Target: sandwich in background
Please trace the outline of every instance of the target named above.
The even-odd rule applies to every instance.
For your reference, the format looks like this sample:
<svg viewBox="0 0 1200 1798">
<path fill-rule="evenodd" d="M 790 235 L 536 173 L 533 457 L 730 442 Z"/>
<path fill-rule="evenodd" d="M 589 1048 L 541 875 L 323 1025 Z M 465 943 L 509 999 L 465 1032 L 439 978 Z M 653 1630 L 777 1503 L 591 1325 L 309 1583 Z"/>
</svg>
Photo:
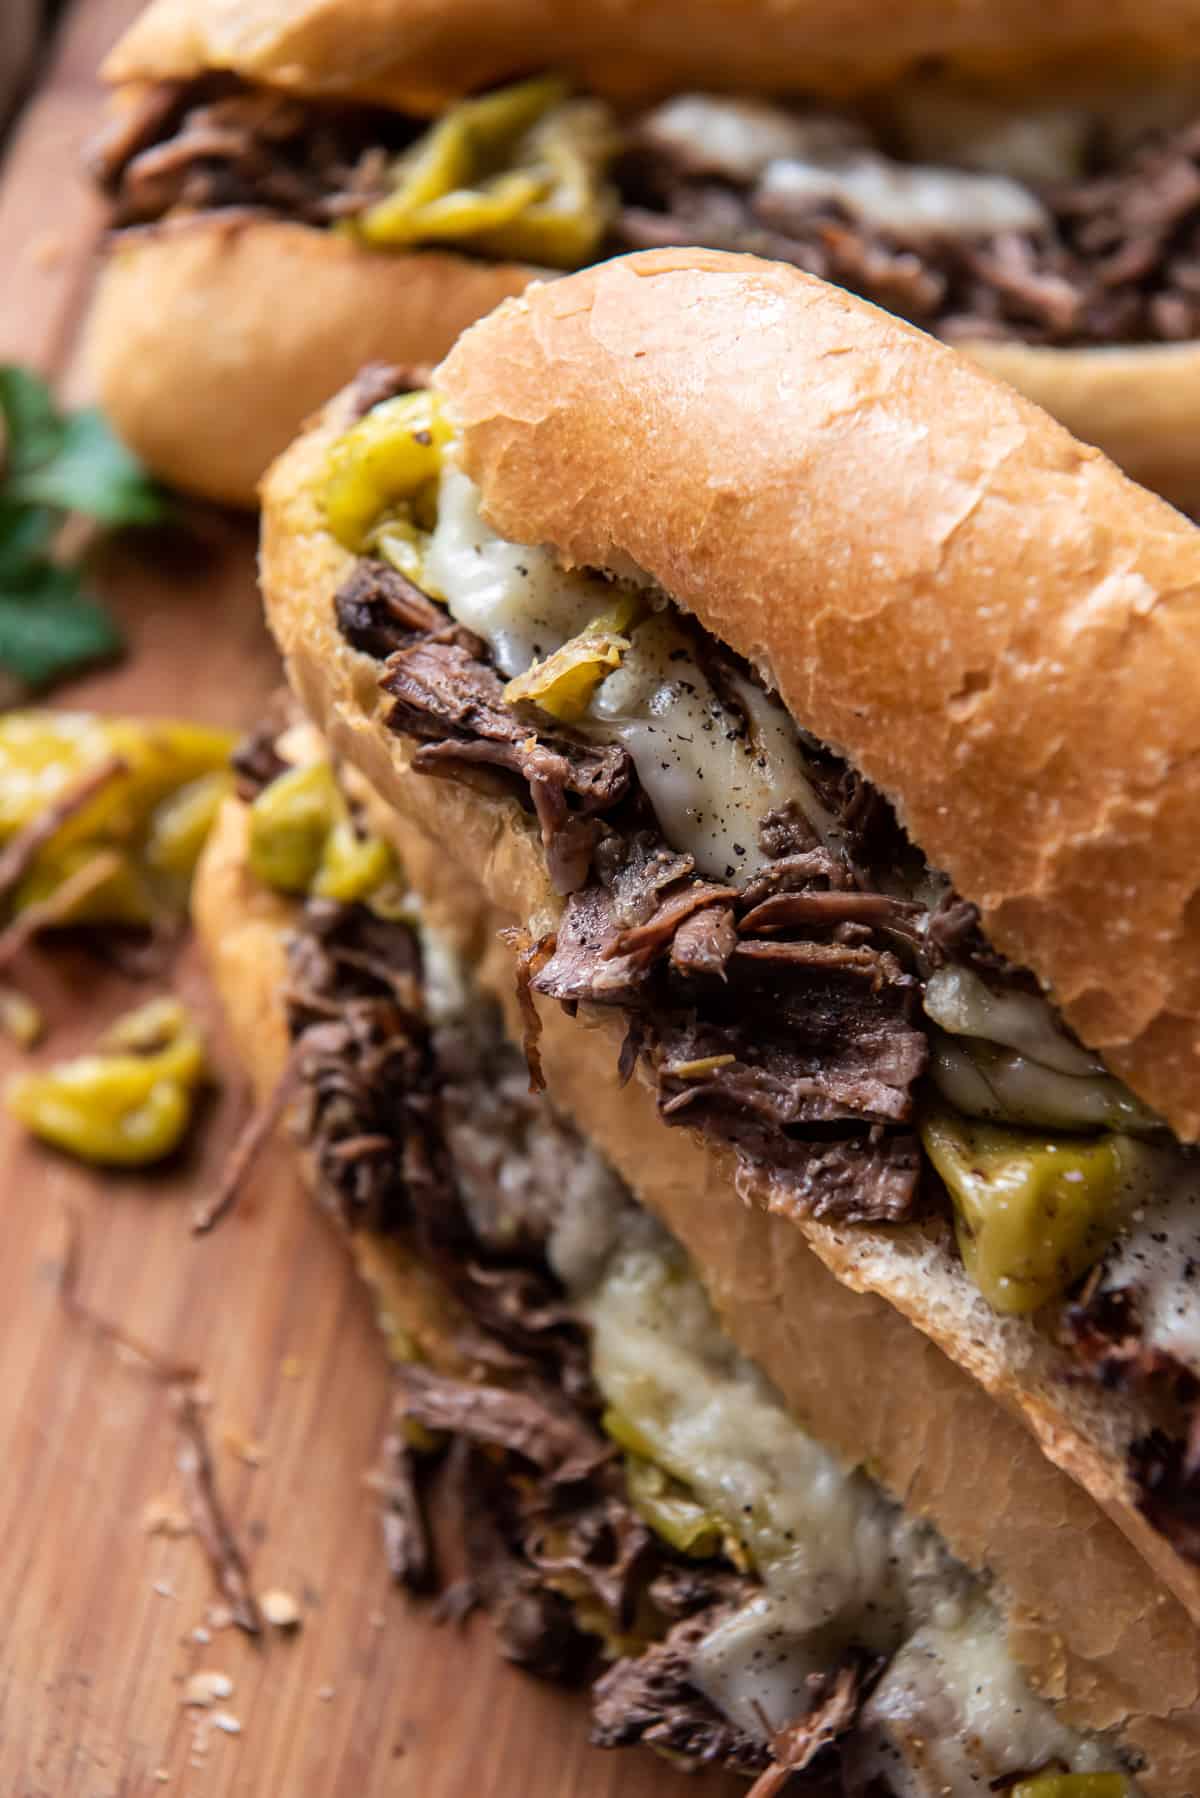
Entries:
<svg viewBox="0 0 1200 1798">
<path fill-rule="evenodd" d="M 470 322 L 530 281 L 632 249 L 688 243 L 777 257 L 829 278 L 963 347 L 1181 504 L 1200 502 L 1193 425 L 1200 331 L 1196 279 L 1199 7 L 1174 0 L 953 8 L 928 0 L 866 16 L 852 0 L 804 7 L 604 3 L 582 7 L 393 0 L 356 13 L 341 0 L 257 0 L 232 10 L 211 0 L 156 0 L 108 58 L 114 117 L 94 163 L 111 201 L 114 235 L 93 318 L 92 360 L 105 405 L 126 439 L 164 476 L 216 499 L 253 505 L 258 477 L 314 409 L 370 360 L 432 365 Z"/>
</svg>

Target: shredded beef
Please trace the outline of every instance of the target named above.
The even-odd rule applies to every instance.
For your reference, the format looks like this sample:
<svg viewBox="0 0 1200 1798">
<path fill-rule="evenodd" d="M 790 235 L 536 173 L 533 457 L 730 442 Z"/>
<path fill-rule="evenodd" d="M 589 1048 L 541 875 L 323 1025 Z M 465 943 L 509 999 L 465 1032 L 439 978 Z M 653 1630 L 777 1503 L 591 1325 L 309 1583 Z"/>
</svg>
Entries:
<svg viewBox="0 0 1200 1798">
<path fill-rule="evenodd" d="M 553 1484 L 568 1484 L 588 1478 L 611 1453 L 610 1445 L 568 1408 L 554 1403 L 552 1395 L 506 1389 L 440 1375 L 415 1363 L 400 1369 L 402 1415 L 432 1430 L 444 1430 L 482 1445 L 498 1447 L 531 1463 Z"/>
<path fill-rule="evenodd" d="M 719 1764 L 746 1773 L 757 1773 L 770 1763 L 768 1748 L 729 1722 L 689 1679 L 693 1653 L 706 1636 L 732 1613 L 734 1605 L 720 1602 L 676 1622 L 663 1640 L 636 1657 L 620 1659 L 593 1685 L 592 1743 L 607 1749 L 642 1742 L 696 1767 Z"/>
<path fill-rule="evenodd" d="M 1149 132 L 1131 146 L 1096 137 L 1084 175 L 1041 190 L 1047 229 L 974 239 L 951 235 L 909 244 L 849 216 L 835 204 L 799 198 L 762 184 L 754 174 L 654 129 L 653 116 L 632 128 L 614 173 L 621 202 L 605 251 L 697 244 L 786 261 L 852 290 L 952 340 L 983 337 L 1062 345 L 1185 340 L 1200 336 L 1200 121 L 1170 132 Z M 393 160 L 426 126 L 391 110 L 301 100 L 216 73 L 190 83 L 158 83 L 117 115 L 92 148 L 92 167 L 111 198 L 116 226 L 143 225 L 202 211 L 263 212 L 320 226 L 351 218 L 388 193 Z M 808 131 L 832 158 L 872 146 L 861 123 L 835 113 L 808 115 Z"/>
<path fill-rule="evenodd" d="M 231 766 L 235 776 L 238 797 L 245 803 L 250 803 L 290 766 L 278 752 L 276 744 L 280 728 L 275 721 L 268 719 L 240 742 L 231 756 Z"/>
<path fill-rule="evenodd" d="M 612 810 L 629 790 L 633 767 L 626 750 L 614 745 L 595 746 L 562 730 L 547 732 L 503 702 L 503 684 L 496 672 L 461 643 L 424 639 L 390 657 L 381 685 L 394 700 L 387 722 L 391 728 L 422 740 L 412 762 L 420 772 L 459 776 L 465 768 L 484 767 L 515 776 L 537 815 L 550 871 L 558 890 L 569 893 L 582 883 L 601 832 L 594 815 Z"/>
<path fill-rule="evenodd" d="M 682 975 L 706 975 L 725 979 L 728 963 L 737 945 L 737 931 L 733 907 L 717 905 L 708 907 L 688 917 L 678 926 L 671 941 L 670 956 L 672 968 Z"/>
<path fill-rule="evenodd" d="M 781 855 L 740 887 L 698 880 L 691 857 L 674 852 L 637 820 L 638 794 L 631 762 L 624 749 L 592 743 L 505 704 L 502 681 L 469 634 L 459 632 L 423 594 L 384 566 L 361 561 L 335 598 L 342 635 L 385 663 L 380 683 L 393 699 L 388 726 L 418 740 L 413 767 L 443 774 L 480 766 L 514 779 L 538 816 L 549 870 L 569 901 L 554 939 L 520 942 L 518 977 L 532 1087 L 541 1084 L 535 992 L 574 1010 L 583 1002 L 622 1009 L 627 1021 L 619 1072 L 627 1080 L 640 1056 L 654 1072 L 666 1121 L 700 1128 L 735 1146 L 743 1168 L 766 1174 L 786 1209 L 842 1219 L 900 1220 L 911 1211 L 919 1161 L 908 1132 L 912 1088 L 926 1064 L 926 1039 L 912 1021 L 916 988 L 891 945 L 911 947 L 919 940 L 919 906 L 862 886 L 870 871 L 812 842 L 810 826 L 789 806 L 762 822 Z M 894 856 L 893 831 L 867 785 L 832 765 L 822 773 L 830 806 L 840 806 L 846 839 L 863 859 L 874 840 Z"/>
<path fill-rule="evenodd" d="M 1001 233 L 977 239 L 955 235 L 907 243 L 851 217 L 834 203 L 793 196 L 713 157 L 698 162 L 692 147 L 655 134 L 618 170 L 625 202 L 611 239 L 615 250 L 697 243 L 786 261 L 847 288 L 950 339 L 1009 339 L 1058 345 L 1191 339 L 1200 334 L 1200 122 L 1169 133 L 1150 132 L 1130 147 L 1095 142 L 1092 167 L 1082 176 L 1041 191 L 1049 226 L 1041 233 Z"/>
<path fill-rule="evenodd" d="M 1132 1390 L 1155 1388 L 1187 1401 L 1198 1395 L 1196 1378 L 1174 1355 L 1145 1343 L 1137 1291 L 1130 1287 L 1106 1288 L 1098 1282 L 1090 1282 L 1091 1288 L 1063 1311 L 1059 1337 L 1074 1356 L 1076 1369 L 1107 1388 Z"/>
<path fill-rule="evenodd" d="M 365 558 L 358 560 L 335 598 L 335 614 L 341 634 L 352 647 L 381 661 L 431 635 L 454 644 L 477 660 L 484 652 L 479 638 L 458 626 L 405 576 L 383 562 Z"/>
<path fill-rule="evenodd" d="M 1183 1441 L 1157 1428 L 1133 1444 L 1129 1453 L 1129 1471 L 1135 1490 L 1139 1510 L 1185 1559 L 1200 1562 L 1200 1440 Z M 1198 1433 L 1194 1426 L 1192 1436 Z"/>
<path fill-rule="evenodd" d="M 561 1681 L 594 1680 L 595 1740 L 607 1746 L 643 1742 L 690 1763 L 756 1773 L 772 1762 L 772 1751 L 721 1716 L 688 1681 L 691 1654 L 716 1621 L 754 1596 L 758 1582 L 721 1557 L 699 1562 L 678 1554 L 646 1526 L 629 1501 L 621 1461 L 600 1427 L 601 1404 L 589 1378 L 585 1330 L 565 1302 L 544 1257 L 557 1193 L 569 1182 L 580 1149 L 570 1129 L 529 1098 L 518 1056 L 503 1040 L 498 1017 L 484 1006 L 430 1028 L 424 1014 L 420 949 L 412 929 L 354 907 L 309 902 L 292 949 L 289 1016 L 305 1099 L 303 1131 L 331 1198 L 352 1229 L 366 1225 L 418 1254 L 467 1321 L 450 1339 L 457 1364 L 402 1363 L 384 1457 L 381 1522 L 392 1575 L 415 1590 L 435 1589 L 439 1575 L 428 1519 L 443 1518 L 465 1557 L 465 1574 L 442 1594 L 440 1615 L 460 1619 L 478 1604 L 490 1614 L 499 1652 L 530 1672 Z M 643 1646 L 602 1676 L 603 1660 L 632 1639 Z M 414 1448 L 416 1426 L 433 1433 L 425 1449 Z"/>
<path fill-rule="evenodd" d="M 131 112 L 120 114 L 94 144 L 89 160 L 112 199 L 114 224 L 120 227 L 158 222 L 165 217 L 204 211 L 247 208 L 322 226 L 358 212 L 388 192 L 390 159 L 419 133 L 422 125 L 388 109 L 320 104 L 272 90 L 249 87 L 228 76 L 212 75 L 190 84 L 166 84 L 152 88 Z"/>
</svg>

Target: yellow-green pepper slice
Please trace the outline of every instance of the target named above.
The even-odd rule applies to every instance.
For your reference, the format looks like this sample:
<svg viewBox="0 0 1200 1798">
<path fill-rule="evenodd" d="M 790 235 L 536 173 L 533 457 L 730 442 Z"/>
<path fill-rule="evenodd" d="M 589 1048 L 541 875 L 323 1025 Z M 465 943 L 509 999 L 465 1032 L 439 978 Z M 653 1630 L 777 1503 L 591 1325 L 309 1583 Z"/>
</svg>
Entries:
<svg viewBox="0 0 1200 1798">
<path fill-rule="evenodd" d="M 618 667 L 631 644 L 627 632 L 640 611 L 640 601 L 635 594 L 620 595 L 610 607 L 560 648 L 507 683 L 503 694 L 506 704 L 529 702 L 563 722 L 576 722 L 584 716 L 599 685 Z"/>
<path fill-rule="evenodd" d="M 183 1006 L 175 999 L 156 1000 L 121 1019 L 100 1041 L 93 1052 L 39 1072 L 19 1076 L 10 1083 L 5 1097 L 8 1109 L 32 1134 L 77 1158 L 101 1166 L 143 1166 L 167 1157 L 180 1143 L 192 1117 L 196 1092 L 207 1076 L 202 1039 Z"/>
<path fill-rule="evenodd" d="M 729 1533 L 722 1521 L 690 1496 L 685 1488 L 655 1464 L 634 1454 L 625 1455 L 626 1484 L 631 1503 L 651 1529 L 672 1547 L 691 1558 L 706 1559 L 720 1553 Z"/>
<path fill-rule="evenodd" d="M 1111 1134 L 1094 1138 L 1060 1136 L 976 1122 L 946 1109 L 927 1113 L 920 1126 L 924 1147 L 950 1193 L 964 1265 L 995 1311 L 1012 1314 L 1028 1313 L 1062 1293 L 1107 1247 L 1121 1221 L 1121 1203 L 1137 1148 L 1127 1137 Z"/>
<path fill-rule="evenodd" d="M 190 724 L 99 717 L 81 713 L 18 710 L 0 718 L 0 843 L 8 839 L 61 799 L 92 771 L 114 762 L 120 766 L 83 806 L 65 818 L 11 898 L 14 911 L 48 898 L 65 878 L 104 851 L 116 857 L 118 870 L 63 922 L 146 924 L 168 907 L 180 905 L 202 833 L 194 820 L 185 851 L 166 812 L 178 791 L 224 773 L 235 738 L 230 733 Z"/>
<path fill-rule="evenodd" d="M 1125 1776 L 1118 1773 L 1046 1773 L 1020 1782 L 1011 1788 L 1011 1798 L 1129 1798 L 1131 1787 Z"/>
<path fill-rule="evenodd" d="M 254 877 L 275 890 L 291 894 L 307 894 L 321 866 L 326 841 L 337 816 L 337 792 L 330 764 L 321 761 L 295 767 L 280 775 L 259 793 L 251 805 L 249 819 L 248 858 Z"/>
<path fill-rule="evenodd" d="M 357 553 L 365 549 L 370 534 L 394 508 L 416 504 L 425 489 L 438 480 L 446 447 L 452 434 L 437 395 L 425 390 L 402 395 L 376 406 L 336 441 L 329 454 L 324 495 L 325 516 L 330 530 L 343 546 Z"/>
</svg>

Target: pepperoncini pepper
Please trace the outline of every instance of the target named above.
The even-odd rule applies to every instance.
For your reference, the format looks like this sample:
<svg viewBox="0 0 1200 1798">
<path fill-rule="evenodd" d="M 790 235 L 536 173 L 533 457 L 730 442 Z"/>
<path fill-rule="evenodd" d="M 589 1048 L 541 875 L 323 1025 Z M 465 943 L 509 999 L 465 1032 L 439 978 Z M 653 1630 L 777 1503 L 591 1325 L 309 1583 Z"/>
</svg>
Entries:
<svg viewBox="0 0 1200 1798">
<path fill-rule="evenodd" d="M 1011 1798 L 1129 1798 L 1131 1788 L 1124 1775 L 1117 1773 L 1045 1773 L 1019 1782 L 1011 1788 Z"/>
<path fill-rule="evenodd" d="M 323 506 L 330 531 L 345 548 L 360 553 L 366 546 L 373 529 L 389 529 L 412 538 L 411 509 L 428 500 L 440 474 L 444 452 L 452 434 L 437 395 L 425 390 L 404 394 L 376 406 L 336 441 L 329 455 Z M 390 517 L 399 508 L 409 508 L 409 516 Z"/>
<path fill-rule="evenodd" d="M 220 798 L 232 783 L 226 767 L 234 740 L 230 733 L 189 724 L 100 717 L 81 713 L 17 710 L 0 718 L 0 842 L 5 841 L 69 795 L 92 771 L 112 770 L 87 800 L 66 815 L 10 898 L 15 912 L 49 897 L 66 878 L 102 853 L 115 860 L 114 872 L 62 922 L 144 924 L 184 904 L 191 873 Z"/>
<path fill-rule="evenodd" d="M 728 1532 L 722 1522 L 688 1494 L 686 1489 L 653 1462 L 627 1453 L 625 1459 L 626 1483 L 630 1499 L 635 1509 L 654 1532 L 676 1550 L 691 1558 L 708 1559 L 721 1552 Z"/>
<path fill-rule="evenodd" d="M 530 702 L 562 722 L 576 722 L 584 716 L 595 692 L 604 679 L 619 666 L 631 643 L 626 634 L 640 614 L 641 602 L 637 595 L 624 593 L 608 609 L 557 650 L 508 682 L 503 692 L 506 704 Z"/>
<path fill-rule="evenodd" d="M 921 1124 L 921 1140 L 951 1195 L 963 1263 L 994 1310 L 1008 1314 L 1027 1313 L 1060 1294 L 1099 1257 L 1116 1231 L 1137 1148 L 1128 1138 L 1113 1134 L 1093 1138 L 1060 1136 L 975 1122 L 957 1113 L 941 1110 L 929 1113 Z"/>
<path fill-rule="evenodd" d="M 372 903 L 386 915 L 390 895 L 399 885 L 399 869 L 390 848 L 381 838 L 357 832 L 328 762 L 320 761 L 293 767 L 266 786 L 250 807 L 248 856 L 252 873 L 265 885 L 283 893 L 329 899 L 345 903 Z"/>
<path fill-rule="evenodd" d="M 460 243 L 491 255 L 519 258 L 559 268 L 575 268 L 593 258 L 614 206 L 603 177 L 616 148 L 616 132 L 608 108 L 595 100 L 570 100 L 566 84 L 557 77 L 539 77 L 455 105 L 395 162 L 393 191 L 344 228 L 379 249 L 438 242 Z"/>
<path fill-rule="evenodd" d="M 6 1107 L 32 1134 L 79 1159 L 101 1166 L 143 1166 L 165 1158 L 179 1145 L 191 1121 L 197 1091 L 207 1076 L 203 1041 L 185 1009 L 176 999 L 160 998 L 118 1020 L 89 1054 L 13 1079 L 6 1092 Z"/>
</svg>

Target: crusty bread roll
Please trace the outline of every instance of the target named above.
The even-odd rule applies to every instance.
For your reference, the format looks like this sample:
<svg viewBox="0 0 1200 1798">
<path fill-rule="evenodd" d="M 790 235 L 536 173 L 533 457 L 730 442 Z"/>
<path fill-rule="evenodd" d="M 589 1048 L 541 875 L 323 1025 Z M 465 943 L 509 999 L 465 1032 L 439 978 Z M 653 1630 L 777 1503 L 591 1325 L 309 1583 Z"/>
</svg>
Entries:
<svg viewBox="0 0 1200 1798">
<path fill-rule="evenodd" d="M 1195 596 L 1200 587 L 1200 533 L 1024 401 L 920 333 L 791 269 L 696 251 L 641 256 L 531 291 L 467 334 L 438 376 L 466 430 L 465 454 L 495 524 L 518 541 L 547 542 L 580 563 L 636 565 L 776 682 L 798 720 L 845 753 L 897 803 L 917 843 L 978 903 L 998 947 L 1048 978 L 1071 1023 L 1188 1136 L 1197 1131 L 1195 1011 L 1200 995 L 1190 850 L 1200 798 L 1194 751 L 1200 729 Z M 383 801 L 442 841 L 496 910 L 542 934 L 560 915 L 536 829 L 515 801 L 468 784 L 412 774 L 412 744 L 385 728 L 378 664 L 347 647 L 330 604 L 353 561 L 325 530 L 319 494 L 326 455 L 346 416 L 338 401 L 274 469 L 265 487 L 262 573 L 268 610 L 295 692 L 338 756 L 360 770 Z M 954 1255 L 945 1223 L 878 1228 L 794 1223 L 846 1284 L 884 1295 L 1031 1425 L 1047 1455 L 1081 1481 L 1200 1620 L 1200 1574 L 1139 1513 L 1124 1450 L 1147 1426 L 1134 1401 L 1063 1382 L 1061 1358 L 1025 1320 L 994 1315 Z M 596 1029 L 614 1079 L 621 1025 L 610 1017 Z M 770 1182 L 741 1176 L 738 1190 L 770 1210 Z M 726 1196 L 731 1230 L 740 1210 L 731 1179 Z"/>
<path fill-rule="evenodd" d="M 594 91 L 625 99 L 644 98 L 692 86 L 773 93 L 860 93 L 882 85 L 929 57 L 998 76 L 1053 62 L 1111 68 L 1195 57 L 1195 0 L 1003 0 L 908 0 L 902 7 L 871 0 L 775 0 L 756 14 L 737 0 L 489 0 L 368 0 L 348 12 L 345 0 L 154 0 L 107 59 L 103 74 L 113 83 L 188 78 L 215 68 L 284 88 L 431 111 L 465 92 L 536 68 L 561 67 Z"/>
<path fill-rule="evenodd" d="M 253 506 L 262 471 L 290 442 L 301 422 L 367 363 L 379 359 L 429 365 L 441 358 L 466 326 L 527 284 L 537 271 L 519 265 L 481 262 L 448 252 L 417 252 L 398 258 L 378 255 L 342 235 L 287 221 L 213 214 L 118 236 L 100 277 L 89 325 L 88 359 L 101 402 L 121 437 L 157 472 L 180 487 L 232 505 Z"/>
<path fill-rule="evenodd" d="M 154 1 L 109 56 L 104 75 L 129 93 L 145 82 L 190 79 L 217 69 L 317 98 L 373 101 L 428 114 L 475 88 L 538 67 L 560 67 L 586 88 L 625 103 L 695 88 L 847 98 L 894 82 L 933 56 L 942 70 L 985 79 L 990 99 L 1069 91 L 1112 103 L 1123 90 L 1155 89 L 1197 61 L 1196 0 L 1109 0 L 949 5 L 941 0 L 881 8 L 878 0 L 774 0 L 754 11 L 726 0 L 610 0 L 582 7 L 528 0 L 374 0 L 347 15 L 346 0 Z M 122 435 L 158 472 L 204 496 L 252 507 L 258 477 L 314 408 L 370 359 L 437 360 L 464 326 L 532 277 L 530 270 L 441 253 L 374 252 L 307 226 L 244 218 L 235 230 L 201 213 L 182 236 L 155 230 L 122 239 L 102 276 L 90 344 L 101 396 Z M 1200 347 L 1189 344 L 1063 350 L 983 341 L 967 350 L 1178 505 L 1200 508 L 1200 466 L 1191 422 L 1200 405 Z"/>
<path fill-rule="evenodd" d="M 888 1305 L 832 1280 L 793 1229 L 759 1210 L 730 1204 L 726 1167 L 695 1143 L 663 1132 L 647 1090 L 617 1091 L 606 1043 L 598 1033 L 579 1032 L 552 1006 L 544 1008 L 546 1070 L 551 1093 L 688 1250 L 730 1334 L 765 1369 L 803 1423 L 851 1463 L 862 1463 L 913 1512 L 933 1519 L 958 1557 L 994 1579 L 993 1594 L 1008 1618 L 1010 1648 L 1039 1690 L 1062 1703 L 1064 1716 L 1080 1728 L 1112 1730 L 1147 1759 L 1138 1781 L 1148 1798 L 1183 1798 L 1200 1791 L 1200 1639 L 1185 1610 L 1149 1573 L 1120 1533 L 1040 1452 L 1024 1431 Z M 245 808 L 228 802 L 202 859 L 193 894 L 193 912 L 239 1048 L 261 1091 L 269 1091 L 287 1050 L 281 1003 L 289 904 L 260 889 L 245 864 Z M 451 925 L 463 946 L 481 950 L 480 977 L 512 1006 L 509 960 L 493 934 L 502 916 L 485 917 L 477 894 L 435 847 L 390 810 L 376 806 L 371 824 L 386 827 L 410 874 L 416 874 L 439 928 Z"/>
</svg>

